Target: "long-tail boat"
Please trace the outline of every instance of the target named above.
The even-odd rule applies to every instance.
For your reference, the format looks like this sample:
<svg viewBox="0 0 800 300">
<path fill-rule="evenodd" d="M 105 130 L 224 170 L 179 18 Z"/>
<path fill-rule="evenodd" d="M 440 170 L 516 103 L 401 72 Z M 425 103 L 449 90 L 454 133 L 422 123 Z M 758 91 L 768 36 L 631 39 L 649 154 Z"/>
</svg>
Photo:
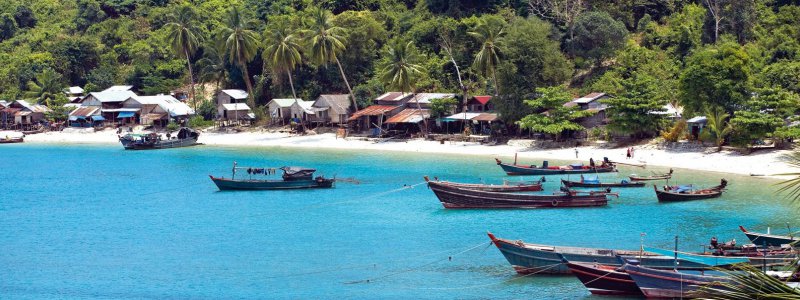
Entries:
<svg viewBox="0 0 800 300">
<path fill-rule="evenodd" d="M 635 174 L 630 175 L 629 177 L 631 181 L 645 181 L 658 180 L 662 180 L 671 179 L 672 174 L 674 169 L 670 169 L 668 173 L 662 174 L 658 174 L 647 176 L 638 176 Z"/>
<path fill-rule="evenodd" d="M 187 127 L 183 127 L 178 132 L 174 138 L 162 138 L 158 133 L 136 134 L 132 133 L 119 137 L 120 142 L 126 150 L 139 150 L 162 149 L 184 147 L 196 145 L 199 137 L 199 132 Z"/>
<path fill-rule="evenodd" d="M 488 233 L 490 239 L 518 273 L 523 275 L 535 273 L 548 274 L 570 274 L 569 268 L 563 264 L 563 259 L 573 262 L 595 263 L 612 266 L 621 266 L 622 262 L 617 256 L 627 260 L 637 260 L 644 266 L 660 269 L 674 269 L 674 255 L 666 255 L 672 251 L 658 251 L 657 249 L 625 250 L 546 245 L 526 243 L 520 240 L 512 240 L 497 238 L 493 234 Z M 708 270 L 714 267 L 726 267 L 739 263 L 748 263 L 760 267 L 784 266 L 790 264 L 793 260 L 796 253 L 792 252 L 779 251 L 761 256 L 731 257 L 703 254 L 681 253 L 677 255 L 678 261 L 678 269 L 685 270 Z"/>
<path fill-rule="evenodd" d="M 460 183 L 444 181 L 440 181 L 438 178 L 434 177 L 434 181 L 446 185 L 467 189 L 494 192 L 523 192 L 542 191 L 542 182 L 545 180 L 544 177 L 539 181 L 523 182 L 505 182 L 501 185 L 487 184 L 478 184 Z M 429 178 L 425 175 L 424 179 L 429 182 Z"/>
<path fill-rule="evenodd" d="M 492 192 L 470 189 L 445 183 L 428 180 L 428 186 L 434 193 L 445 208 L 452 209 L 479 208 L 545 208 L 568 207 L 585 207 L 606 206 L 608 201 L 607 196 L 608 192 L 593 192 L 581 193 L 573 191 L 569 193 L 562 193 L 551 195 L 538 195 L 511 193 Z"/>
<path fill-rule="evenodd" d="M 696 189 L 692 186 L 666 186 L 660 191 L 656 185 L 653 186 L 658 199 L 658 201 L 663 202 L 685 201 L 720 197 L 724 189 L 727 185 L 727 180 L 721 179 L 720 185 L 704 189 Z"/>
<path fill-rule="evenodd" d="M 331 179 L 320 176 L 313 178 L 313 174 L 316 170 L 311 168 L 295 167 L 267 168 L 240 167 L 234 162 L 231 179 L 209 175 L 211 179 L 217 186 L 221 190 L 266 190 L 289 189 L 328 188 L 332 187 L 336 179 Z M 252 179 L 252 175 L 271 175 L 277 173 L 277 169 L 283 171 L 282 180 L 274 180 Z M 237 170 L 245 170 L 249 174 L 248 178 L 244 178 L 236 179 Z"/>
<path fill-rule="evenodd" d="M 623 266 L 623 268 L 635 282 L 643 294 L 648 298 L 693 298 L 702 296 L 700 287 L 706 286 L 719 287 L 721 283 L 729 282 L 728 278 L 720 276 L 691 274 L 672 270 L 661 270 L 635 265 L 630 263 Z"/>
<path fill-rule="evenodd" d="M 800 241 L 800 238 L 796 237 L 768 234 L 753 232 L 747 230 L 742 226 L 740 224 L 739 228 L 750 240 L 753 244 L 758 245 L 776 246 L 780 247 L 784 245 L 790 245 L 799 241 Z"/>
<path fill-rule="evenodd" d="M 24 142 L 24 138 L 22 137 L 11 137 L 5 136 L 7 137 L 0 138 L 0 144 L 9 143 L 20 143 Z"/>
<path fill-rule="evenodd" d="M 571 262 L 565 262 L 571 273 L 577 277 L 592 294 L 603 295 L 620 295 L 643 296 L 641 291 L 629 274 L 624 271 L 623 267 L 612 266 L 593 263 Z"/>
<path fill-rule="evenodd" d="M 600 166 L 595 166 L 592 161 L 589 166 L 578 164 L 563 166 L 548 166 L 548 162 L 544 161 L 542 166 L 538 167 L 534 165 L 520 165 L 516 164 L 516 158 L 514 164 L 508 164 L 504 163 L 499 159 L 495 158 L 496 163 L 505 171 L 507 175 L 546 175 L 569 174 L 602 173 L 615 172 L 617 171 L 615 165 L 606 158 L 604 160 Z"/>
<path fill-rule="evenodd" d="M 623 180 L 619 182 L 600 182 L 597 177 L 585 177 L 581 174 L 581 181 L 571 181 L 561 178 L 562 185 L 569 187 L 588 187 L 592 188 L 611 187 L 644 187 L 646 183 L 642 182 L 630 182 L 626 180 Z"/>
</svg>

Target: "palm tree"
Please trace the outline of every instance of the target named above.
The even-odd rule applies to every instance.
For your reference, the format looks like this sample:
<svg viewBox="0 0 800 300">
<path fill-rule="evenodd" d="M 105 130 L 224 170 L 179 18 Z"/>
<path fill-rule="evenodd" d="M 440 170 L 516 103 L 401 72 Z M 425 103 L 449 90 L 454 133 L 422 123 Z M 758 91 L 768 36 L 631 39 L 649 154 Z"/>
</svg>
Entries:
<svg viewBox="0 0 800 300">
<path fill-rule="evenodd" d="M 728 122 L 726 122 L 730 115 L 726 113 L 715 107 L 712 109 L 707 111 L 708 127 L 710 131 L 714 133 L 715 137 L 715 145 L 717 146 L 717 150 L 721 151 L 723 143 L 725 142 L 725 138 L 730 134 L 733 129 L 732 125 Z"/>
<path fill-rule="evenodd" d="M 195 94 L 194 79 L 191 62 L 191 57 L 196 51 L 202 39 L 202 31 L 196 24 L 197 14 L 193 7 L 187 5 L 183 5 L 178 7 L 175 13 L 170 16 L 172 21 L 165 25 L 167 32 L 167 38 L 170 43 L 172 49 L 177 56 L 186 59 L 191 84 L 190 91 L 190 97 L 196 111 L 197 105 L 195 98 Z"/>
<path fill-rule="evenodd" d="M 236 65 L 242 70 L 244 79 L 248 92 L 248 106 L 255 107 L 252 84 L 250 80 L 247 68 L 247 64 L 256 56 L 259 45 L 259 40 L 258 35 L 253 31 L 245 28 L 246 24 L 238 8 L 233 7 L 229 13 L 227 23 L 227 27 L 222 30 L 225 41 L 225 55 L 228 61 Z"/>
<path fill-rule="evenodd" d="M 404 43 L 396 40 L 388 49 L 388 57 L 385 64 L 382 68 L 382 72 L 381 81 L 389 88 L 394 88 L 399 89 L 402 93 L 409 92 L 413 92 L 415 83 L 417 78 L 422 72 L 422 67 L 418 64 L 419 58 L 414 51 L 413 42 Z M 427 122 L 423 116 L 419 101 L 417 101 L 417 110 L 422 118 L 425 126 L 423 132 L 427 131 Z"/>
<path fill-rule="evenodd" d="M 61 81 L 61 75 L 52 69 L 48 68 L 35 76 L 35 81 L 29 81 L 27 84 L 28 91 L 24 94 L 28 98 L 36 99 L 38 103 L 48 103 L 48 100 L 54 99 L 60 95 L 62 95 L 64 86 Z"/>
<path fill-rule="evenodd" d="M 272 68 L 275 73 L 281 73 L 285 72 L 288 78 L 292 90 L 293 98 L 297 99 L 297 97 L 292 79 L 292 71 L 301 61 L 299 38 L 285 23 L 281 23 L 276 27 L 265 34 L 265 49 L 262 56 L 265 60 L 269 62 Z"/>
<path fill-rule="evenodd" d="M 357 103 L 341 64 L 338 58 L 338 54 L 345 49 L 344 29 L 333 25 L 331 20 L 332 14 L 330 11 L 317 7 L 312 10 L 312 19 L 309 30 L 307 30 L 308 38 L 309 52 L 313 61 L 318 64 L 325 65 L 334 61 L 337 65 L 341 75 L 351 97 L 354 110 L 358 110 Z"/>
<path fill-rule="evenodd" d="M 225 50 L 225 43 L 214 43 L 211 45 L 204 48 L 204 57 L 197 61 L 197 64 L 200 68 L 200 80 L 204 82 L 214 81 L 216 85 L 216 90 L 221 90 L 221 82 L 225 79 L 227 70 L 227 60 Z"/>
<path fill-rule="evenodd" d="M 473 65 L 487 77 L 491 76 L 494 82 L 495 96 L 499 95 L 499 88 L 496 73 L 496 69 L 502 55 L 502 50 L 503 46 L 502 39 L 506 33 L 502 21 L 495 19 L 485 19 L 480 21 L 473 31 L 467 33 L 476 39 L 481 45 L 480 50 L 476 55 Z"/>
</svg>

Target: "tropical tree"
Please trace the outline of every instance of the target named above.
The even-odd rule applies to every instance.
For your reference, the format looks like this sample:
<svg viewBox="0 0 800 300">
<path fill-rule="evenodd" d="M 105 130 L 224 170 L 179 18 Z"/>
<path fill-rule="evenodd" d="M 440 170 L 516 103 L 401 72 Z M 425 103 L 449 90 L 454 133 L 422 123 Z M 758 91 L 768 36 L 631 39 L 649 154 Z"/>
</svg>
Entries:
<svg viewBox="0 0 800 300">
<path fill-rule="evenodd" d="M 346 48 L 344 35 L 344 29 L 333 25 L 331 12 L 320 7 L 316 7 L 311 10 L 311 21 L 309 28 L 306 32 L 308 37 L 308 51 L 313 62 L 322 65 L 326 65 L 331 62 L 336 63 L 351 98 L 354 110 L 358 110 L 357 104 L 350 85 L 337 55 Z"/>
<path fill-rule="evenodd" d="M 47 68 L 35 76 L 35 81 L 29 81 L 27 84 L 28 91 L 25 93 L 25 97 L 35 99 L 39 103 L 47 103 L 48 100 L 53 99 L 63 94 L 63 90 L 64 86 L 61 80 L 61 75 L 54 71 L 53 69 Z"/>
<path fill-rule="evenodd" d="M 214 81 L 217 90 L 221 89 L 221 83 L 226 79 L 227 65 L 227 59 L 225 49 L 225 43 L 214 43 L 204 48 L 204 57 L 197 61 L 197 64 L 200 68 L 200 72 L 199 77 L 202 82 Z"/>
<path fill-rule="evenodd" d="M 497 79 L 496 70 L 497 66 L 500 62 L 504 47 L 503 38 L 506 34 L 504 21 L 498 17 L 491 17 L 481 20 L 473 30 L 467 33 L 479 42 L 480 48 L 472 65 L 487 77 L 491 77 L 494 84 L 495 96 L 499 95 L 499 87 Z"/>
<path fill-rule="evenodd" d="M 729 122 L 727 122 L 730 115 L 721 110 L 715 107 L 707 111 L 706 115 L 708 123 L 708 129 L 714 133 L 715 139 L 715 144 L 718 148 L 718 152 L 721 150 L 726 138 L 731 132 L 733 128 Z"/>
<path fill-rule="evenodd" d="M 225 48 L 225 56 L 228 62 L 236 65 L 241 69 L 248 92 L 248 106 L 255 107 L 253 88 L 247 67 L 247 64 L 256 56 L 259 45 L 259 39 L 258 34 L 253 31 L 246 28 L 246 22 L 238 8 L 234 7 L 229 12 L 226 27 L 222 29 L 222 36 L 226 38 L 224 42 Z"/>
<path fill-rule="evenodd" d="M 281 23 L 276 27 L 265 32 L 265 49 L 262 56 L 270 65 L 272 69 L 275 73 L 286 73 L 292 92 L 293 98 L 297 99 L 297 96 L 292 79 L 292 71 L 297 65 L 301 63 L 301 49 L 299 36 L 285 23 Z"/>
<path fill-rule="evenodd" d="M 564 104 L 573 99 L 563 86 L 552 87 L 537 88 L 536 91 L 539 95 L 536 99 L 528 100 L 524 100 L 526 104 L 535 110 L 535 113 L 526 116 L 517 122 L 521 128 L 544 133 L 552 134 L 556 140 L 566 131 L 577 131 L 585 129 L 574 120 L 591 115 L 595 113 L 589 110 L 581 110 L 576 106 L 564 106 Z"/>
<path fill-rule="evenodd" d="M 194 78 L 191 61 L 191 57 L 196 51 L 202 39 L 202 32 L 196 24 L 197 14 L 193 7 L 188 5 L 180 5 L 171 16 L 172 21 L 165 25 L 167 32 L 167 38 L 171 46 L 176 55 L 185 59 L 187 64 L 191 85 L 189 94 L 195 109 L 197 108 L 197 104 L 195 100 L 195 93 Z"/>
<path fill-rule="evenodd" d="M 381 81 L 389 88 L 394 89 L 399 89 L 402 93 L 409 92 L 414 92 L 415 84 L 417 80 L 422 73 L 423 68 L 419 63 L 419 57 L 416 53 L 412 42 L 404 43 L 398 40 L 391 44 L 388 50 L 388 56 L 382 69 Z M 423 116 L 419 101 L 416 101 L 417 106 L 417 110 L 422 118 L 425 125 L 423 131 L 427 131 L 427 122 Z"/>
</svg>

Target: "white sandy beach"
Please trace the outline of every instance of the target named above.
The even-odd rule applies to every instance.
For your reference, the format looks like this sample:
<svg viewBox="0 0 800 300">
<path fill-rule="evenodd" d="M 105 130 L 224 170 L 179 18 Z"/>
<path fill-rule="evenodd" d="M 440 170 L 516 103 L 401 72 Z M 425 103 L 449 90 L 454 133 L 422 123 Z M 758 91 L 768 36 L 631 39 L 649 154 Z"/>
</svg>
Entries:
<svg viewBox="0 0 800 300">
<path fill-rule="evenodd" d="M 377 142 L 355 139 L 337 139 L 334 134 L 330 133 L 316 135 L 292 136 L 288 134 L 267 132 L 217 133 L 202 133 L 199 142 L 207 145 L 255 147 L 287 147 L 392 151 L 473 155 L 496 157 L 511 162 L 516 152 L 519 156 L 520 163 L 540 164 L 540 159 L 549 159 L 570 160 L 575 159 L 575 149 L 527 149 L 523 146 L 513 146 L 525 143 L 521 141 L 513 141 L 506 145 L 488 146 L 475 143 L 455 142 L 439 142 L 422 140 Z M 777 174 L 797 171 L 779 160 L 779 156 L 788 151 L 762 151 L 747 155 L 726 151 L 715 153 L 706 153 L 702 151 L 681 151 L 657 149 L 650 145 L 635 147 L 635 157 L 629 160 L 625 159 L 626 149 L 607 149 L 589 146 L 579 147 L 577 161 L 586 161 L 591 157 L 597 160 L 607 157 L 613 161 L 638 164 L 740 174 Z M 92 133 L 68 132 L 51 132 L 26 136 L 25 143 L 109 144 L 119 143 L 116 131 L 111 130 Z M 6 133 L 0 132 L 0 136 Z"/>
</svg>

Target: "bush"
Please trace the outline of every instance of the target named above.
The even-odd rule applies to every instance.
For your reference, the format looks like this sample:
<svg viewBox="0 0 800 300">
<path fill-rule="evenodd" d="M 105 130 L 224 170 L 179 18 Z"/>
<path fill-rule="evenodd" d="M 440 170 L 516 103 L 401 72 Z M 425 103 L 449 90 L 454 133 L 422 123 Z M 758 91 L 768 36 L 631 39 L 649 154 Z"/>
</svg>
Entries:
<svg viewBox="0 0 800 300">
<path fill-rule="evenodd" d="M 176 123 L 174 122 L 170 122 L 166 127 L 167 130 L 170 131 L 176 131 L 178 130 L 180 126 Z"/>
<path fill-rule="evenodd" d="M 196 129 L 200 129 L 209 127 L 214 126 L 214 121 L 212 120 L 207 120 L 202 116 L 198 115 L 189 119 L 188 124 L 189 127 Z"/>
<path fill-rule="evenodd" d="M 203 119 L 208 120 L 213 120 L 215 117 L 217 113 L 217 108 L 213 101 L 205 100 L 206 101 L 201 101 L 200 105 L 198 107 L 196 112 L 198 116 L 202 116 Z"/>
<path fill-rule="evenodd" d="M 687 122 L 684 120 L 680 120 L 673 125 L 668 131 L 662 131 L 661 136 L 668 142 L 677 142 L 682 136 L 687 127 Z"/>
</svg>

